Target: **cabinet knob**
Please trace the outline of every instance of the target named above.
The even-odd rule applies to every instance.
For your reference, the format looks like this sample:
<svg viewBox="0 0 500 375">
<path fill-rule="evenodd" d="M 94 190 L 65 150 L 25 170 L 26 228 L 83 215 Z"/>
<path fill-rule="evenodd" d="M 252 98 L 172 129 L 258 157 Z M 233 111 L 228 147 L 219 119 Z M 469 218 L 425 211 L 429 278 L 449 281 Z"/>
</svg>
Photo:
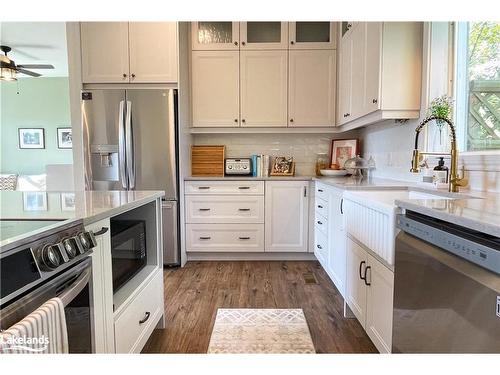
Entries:
<svg viewBox="0 0 500 375">
<path fill-rule="evenodd" d="M 347 29 L 350 29 L 352 26 L 352 24 L 350 23 L 347 24 Z"/>
<path fill-rule="evenodd" d="M 234 45 L 237 46 L 238 44 L 237 40 L 236 42 L 235 40 Z"/>
<path fill-rule="evenodd" d="M 346 113 L 346 117 L 349 117 L 350 115 L 350 113 Z"/>
<path fill-rule="evenodd" d="M 131 77 L 134 78 L 135 78 L 135 74 L 131 74 Z"/>
<path fill-rule="evenodd" d="M 245 43 L 247 42 L 243 41 L 241 43 L 243 46 L 247 44 Z"/>
<path fill-rule="evenodd" d="M 237 123 L 238 123 L 238 119 L 234 119 L 234 122 Z"/>
<path fill-rule="evenodd" d="M 123 78 L 126 78 L 127 76 L 127 74 L 125 73 L 123 73 Z"/>
<path fill-rule="evenodd" d="M 244 123 L 247 121 L 244 119 L 240 120 Z"/>
<path fill-rule="evenodd" d="M 291 117 L 290 122 L 293 123 L 294 121 L 293 117 L 292 119 Z"/>
<path fill-rule="evenodd" d="M 294 45 L 295 42 L 294 41 L 290 41 L 290 44 L 293 45 Z"/>
<path fill-rule="evenodd" d="M 316 244 L 317 248 L 322 249 L 322 246 L 318 244 L 317 245 Z"/>
<path fill-rule="evenodd" d="M 373 104 L 374 102 L 374 104 L 378 102 L 378 100 L 377 99 L 373 99 L 372 102 Z"/>
</svg>

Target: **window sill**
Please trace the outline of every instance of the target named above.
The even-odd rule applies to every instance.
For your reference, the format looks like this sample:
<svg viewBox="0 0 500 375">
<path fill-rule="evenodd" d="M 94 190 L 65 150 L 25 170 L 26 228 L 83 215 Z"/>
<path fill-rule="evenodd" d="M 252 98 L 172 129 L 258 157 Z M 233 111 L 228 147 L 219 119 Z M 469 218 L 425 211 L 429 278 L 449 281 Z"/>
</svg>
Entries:
<svg viewBox="0 0 500 375">
<path fill-rule="evenodd" d="M 463 152 L 459 153 L 460 164 L 464 165 L 465 169 L 468 171 L 481 171 L 496 172 L 500 171 L 500 150 L 493 150 L 489 151 L 485 151 Z"/>
</svg>

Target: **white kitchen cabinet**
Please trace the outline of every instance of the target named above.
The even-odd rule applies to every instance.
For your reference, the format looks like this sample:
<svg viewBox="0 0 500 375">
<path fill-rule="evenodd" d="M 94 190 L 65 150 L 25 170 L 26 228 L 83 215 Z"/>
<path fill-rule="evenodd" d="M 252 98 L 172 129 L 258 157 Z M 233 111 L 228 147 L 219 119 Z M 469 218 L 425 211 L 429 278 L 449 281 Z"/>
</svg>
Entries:
<svg viewBox="0 0 500 375">
<path fill-rule="evenodd" d="M 240 22 L 240 50 L 262 49 L 285 50 L 287 49 L 288 41 L 288 22 L 270 22 L 258 21 L 256 22 Z"/>
<path fill-rule="evenodd" d="M 192 50 L 239 50 L 239 22 L 198 21 L 199 22 L 191 22 L 191 30 Z"/>
<path fill-rule="evenodd" d="M 94 311 L 93 319 L 94 329 L 95 353 L 115 353 L 114 325 L 113 304 L 113 282 L 111 272 L 106 271 L 112 269 L 110 227 L 110 222 L 109 218 L 90 224 L 84 228 L 88 231 L 98 232 L 104 228 L 108 229 L 105 233 L 96 237 L 97 246 L 93 250 L 91 254 L 92 262 L 93 307 Z"/>
<path fill-rule="evenodd" d="M 178 70 L 177 23 L 173 22 L 129 22 L 130 82 L 135 83 L 178 82 Z"/>
<path fill-rule="evenodd" d="M 327 271 L 339 291 L 343 296 L 345 295 L 346 265 L 346 236 L 344 228 L 343 204 L 342 191 L 335 189 L 329 189 L 329 207 L 328 212 L 330 245 L 328 254 Z"/>
<path fill-rule="evenodd" d="M 377 348 L 382 353 L 387 353 L 391 352 L 392 342 L 392 313 L 393 303 L 394 273 L 377 259 L 371 255 L 359 244 L 348 237 L 347 240 L 347 275 L 346 302 Z"/>
<path fill-rule="evenodd" d="M 225 181 L 212 181 L 194 180 L 185 182 L 185 194 L 188 195 L 264 195 L 264 181 L 259 181 L 246 180 L 236 181 L 227 180 Z"/>
<path fill-rule="evenodd" d="M 422 54 L 422 42 L 423 26 L 422 22 L 359 22 L 347 28 L 348 23 L 342 23 L 342 36 L 339 52 L 339 82 L 338 91 L 339 103 L 338 120 L 340 124 L 350 123 L 354 127 L 365 125 L 388 119 L 398 119 L 419 118 L 420 112 Z"/>
<path fill-rule="evenodd" d="M 83 83 L 129 83 L 129 57 L 128 34 L 128 22 L 81 22 L 81 47 L 82 69 L 82 79 Z"/>
<path fill-rule="evenodd" d="M 335 125 L 336 58 L 336 51 L 332 49 L 327 50 L 294 50 L 289 51 L 289 71 L 288 78 L 289 82 L 288 107 L 289 114 L 288 125 L 291 127 L 304 127 L 313 126 L 318 127 Z"/>
<path fill-rule="evenodd" d="M 289 49 L 336 49 L 337 33 L 337 23 L 333 22 L 289 22 Z"/>
<path fill-rule="evenodd" d="M 192 51 L 192 107 L 193 127 L 238 127 L 239 125 L 239 51 Z"/>
<path fill-rule="evenodd" d="M 308 252 L 308 198 L 309 181 L 265 181 L 265 252 Z"/>
<path fill-rule="evenodd" d="M 191 252 L 264 252 L 264 224 L 245 223 L 245 224 L 226 223 L 224 224 L 186 224 L 186 251 Z"/>
<path fill-rule="evenodd" d="M 177 23 L 171 22 L 81 22 L 82 83 L 173 83 L 178 81 L 177 34 Z"/>
<path fill-rule="evenodd" d="M 288 71 L 287 67 L 288 63 L 286 51 L 273 50 L 258 51 L 240 51 L 240 60 L 241 126 L 256 127 L 286 127 L 287 121 L 287 79 Z"/>
<path fill-rule="evenodd" d="M 394 273 L 377 260 L 372 256 L 368 254 L 367 261 L 368 267 L 366 279 L 369 286 L 367 289 L 367 309 L 365 329 L 368 335 L 380 352 L 390 353 L 392 344 L 393 299 L 394 279 Z"/>
<path fill-rule="evenodd" d="M 195 195 L 185 197 L 186 222 L 193 223 L 264 223 L 264 197 L 251 195 L 243 196 L 230 195 L 224 196 Z"/>
</svg>

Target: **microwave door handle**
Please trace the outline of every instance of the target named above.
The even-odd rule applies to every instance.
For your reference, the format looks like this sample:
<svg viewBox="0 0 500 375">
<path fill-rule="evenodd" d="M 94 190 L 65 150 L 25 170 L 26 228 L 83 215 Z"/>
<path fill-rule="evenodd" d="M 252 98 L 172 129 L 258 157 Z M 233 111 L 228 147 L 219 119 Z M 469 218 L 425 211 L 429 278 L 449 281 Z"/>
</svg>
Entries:
<svg viewBox="0 0 500 375">
<path fill-rule="evenodd" d="M 134 142 L 132 125 L 131 116 L 132 109 L 132 105 L 131 101 L 127 101 L 126 108 L 125 131 L 126 157 L 126 161 L 128 181 L 129 190 L 133 190 L 135 187 L 135 173 L 134 150 Z"/>
<path fill-rule="evenodd" d="M 119 106 L 118 132 L 119 144 L 119 170 L 121 183 L 123 189 L 128 189 L 128 181 L 126 169 L 126 153 L 125 134 L 125 130 L 124 115 L 125 107 L 124 109 L 125 104 L 122 99 Z"/>
<path fill-rule="evenodd" d="M 65 306 L 72 302 L 76 296 L 80 293 L 89 282 L 91 273 L 91 269 L 87 267 L 80 275 L 71 285 L 70 288 L 61 293 L 58 297 L 59 297 Z"/>
</svg>

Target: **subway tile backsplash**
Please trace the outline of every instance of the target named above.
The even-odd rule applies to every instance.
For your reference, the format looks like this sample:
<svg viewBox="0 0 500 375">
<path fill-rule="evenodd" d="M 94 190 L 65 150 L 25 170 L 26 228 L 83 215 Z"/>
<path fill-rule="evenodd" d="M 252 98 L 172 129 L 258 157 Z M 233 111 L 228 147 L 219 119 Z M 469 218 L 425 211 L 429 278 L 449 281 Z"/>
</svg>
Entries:
<svg viewBox="0 0 500 375">
<path fill-rule="evenodd" d="M 312 176 L 315 172 L 315 164 L 317 153 L 329 153 L 331 140 L 337 138 L 352 138 L 356 137 L 356 132 L 350 132 L 341 135 L 329 134 L 197 134 L 193 136 L 193 144 L 198 145 L 226 145 L 226 157 L 248 157 L 254 154 L 265 154 L 273 156 L 293 156 L 296 164 L 296 175 L 303 176 Z"/>
</svg>

